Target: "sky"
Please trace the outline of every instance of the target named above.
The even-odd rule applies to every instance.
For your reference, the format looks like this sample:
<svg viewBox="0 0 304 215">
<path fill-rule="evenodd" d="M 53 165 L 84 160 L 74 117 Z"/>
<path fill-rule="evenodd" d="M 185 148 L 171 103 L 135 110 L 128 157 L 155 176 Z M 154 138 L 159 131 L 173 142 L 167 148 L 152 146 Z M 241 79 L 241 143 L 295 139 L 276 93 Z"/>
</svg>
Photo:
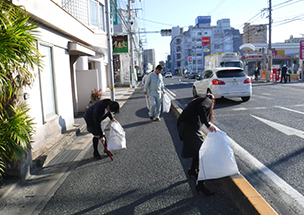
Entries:
<svg viewBox="0 0 304 215">
<path fill-rule="evenodd" d="M 160 31 L 162 29 L 170 29 L 177 26 L 183 27 L 185 32 L 190 25 L 195 25 L 195 20 L 197 16 L 211 16 L 211 25 L 215 26 L 218 19 L 229 18 L 232 28 L 239 29 L 242 34 L 244 23 L 248 22 L 251 24 L 269 24 L 268 16 L 269 0 L 210 0 L 212 1 L 201 0 L 135 0 L 131 7 L 137 11 L 138 26 L 142 32 Z M 296 37 L 301 37 L 304 32 L 304 0 L 272 0 L 272 43 L 283 42 L 291 36 Z M 139 34 L 144 41 L 144 49 L 155 49 L 156 63 L 162 60 L 166 60 L 166 56 L 170 53 L 170 45 L 171 37 L 165 37 L 160 35 L 160 33 Z M 126 0 L 118 0 L 123 8 L 129 2 Z"/>
</svg>

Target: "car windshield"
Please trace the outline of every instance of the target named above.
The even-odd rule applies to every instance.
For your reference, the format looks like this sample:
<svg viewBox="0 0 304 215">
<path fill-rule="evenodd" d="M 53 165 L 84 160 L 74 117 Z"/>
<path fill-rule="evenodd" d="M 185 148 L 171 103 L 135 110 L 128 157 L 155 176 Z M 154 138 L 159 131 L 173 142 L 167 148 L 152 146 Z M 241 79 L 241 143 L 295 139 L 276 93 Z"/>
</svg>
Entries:
<svg viewBox="0 0 304 215">
<path fill-rule="evenodd" d="M 246 75 L 243 70 L 237 70 L 233 69 L 235 70 L 223 70 L 219 71 L 216 73 L 218 78 L 237 77 L 245 77 Z"/>
<path fill-rule="evenodd" d="M 242 67 L 242 66 L 241 62 L 224 62 L 224 67 Z"/>
</svg>

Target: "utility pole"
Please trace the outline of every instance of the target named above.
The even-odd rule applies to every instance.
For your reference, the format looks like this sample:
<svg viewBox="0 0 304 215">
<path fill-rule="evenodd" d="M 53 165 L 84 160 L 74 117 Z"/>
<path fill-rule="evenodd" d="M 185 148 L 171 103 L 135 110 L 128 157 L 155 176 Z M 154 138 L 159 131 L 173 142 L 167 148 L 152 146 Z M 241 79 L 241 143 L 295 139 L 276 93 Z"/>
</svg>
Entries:
<svg viewBox="0 0 304 215">
<path fill-rule="evenodd" d="M 130 46 L 131 57 L 130 62 L 131 60 L 131 78 L 132 88 L 135 88 L 135 80 L 134 67 L 134 63 L 133 46 L 133 38 L 131 24 L 132 26 L 131 13 L 131 0 L 128 0 L 128 17 L 129 21 L 128 19 L 129 26 L 128 31 L 129 29 Z"/>
<path fill-rule="evenodd" d="M 108 49 L 108 61 L 110 76 L 110 81 L 111 99 L 113 101 L 115 101 L 115 94 L 114 79 L 113 62 L 112 45 L 112 40 L 110 26 L 110 7 L 109 0 L 105 0 L 106 18 L 107 37 Z"/>
<path fill-rule="evenodd" d="M 272 25 L 272 2 L 273 1 L 269 0 L 269 36 L 268 53 L 268 66 L 267 77 L 267 81 L 270 81 L 270 76 L 272 69 L 272 43 L 271 39 L 272 35 L 271 37 Z"/>
</svg>

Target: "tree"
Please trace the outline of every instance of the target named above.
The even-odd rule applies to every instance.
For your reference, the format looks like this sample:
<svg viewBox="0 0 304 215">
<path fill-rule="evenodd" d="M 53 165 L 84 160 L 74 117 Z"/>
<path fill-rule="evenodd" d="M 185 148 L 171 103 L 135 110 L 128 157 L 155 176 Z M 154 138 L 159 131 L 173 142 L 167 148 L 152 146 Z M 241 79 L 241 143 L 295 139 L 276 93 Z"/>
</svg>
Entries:
<svg viewBox="0 0 304 215">
<path fill-rule="evenodd" d="M 30 148 L 31 137 L 34 131 L 32 119 L 28 115 L 28 106 L 18 99 L 19 92 L 23 87 L 27 86 L 31 87 L 35 79 L 35 75 L 33 72 L 35 67 L 42 68 L 41 56 L 36 48 L 38 35 L 37 26 L 27 13 L 25 9 L 19 6 L 13 5 L 10 1 L 4 0 L 0 1 L 0 123 L 1 127 L 0 138 L 0 178 L 2 175 L 6 162 L 10 162 L 22 159 L 26 153 L 26 150 Z"/>
</svg>

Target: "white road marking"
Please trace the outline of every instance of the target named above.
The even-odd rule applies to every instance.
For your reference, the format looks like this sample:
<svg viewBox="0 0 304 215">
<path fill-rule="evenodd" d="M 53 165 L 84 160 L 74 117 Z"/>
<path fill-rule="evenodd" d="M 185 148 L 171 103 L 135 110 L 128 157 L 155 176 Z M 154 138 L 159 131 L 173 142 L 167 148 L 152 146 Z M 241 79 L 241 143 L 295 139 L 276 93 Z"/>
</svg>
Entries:
<svg viewBox="0 0 304 215">
<path fill-rule="evenodd" d="M 243 107 L 239 108 L 235 108 L 231 110 L 236 111 L 249 110 L 246 108 L 241 108 Z"/>
<path fill-rule="evenodd" d="M 252 109 L 258 110 L 267 109 L 267 107 L 256 107 Z"/>
<path fill-rule="evenodd" d="M 272 94 L 266 93 L 262 93 L 262 95 L 270 96 L 274 96 Z"/>
<path fill-rule="evenodd" d="M 290 136 L 291 135 L 295 135 L 299 137 L 304 139 L 304 132 L 300 130 L 295 129 L 281 124 L 265 119 L 252 115 L 251 116 L 253 117 L 264 123 L 273 128 L 285 134 Z"/>
<path fill-rule="evenodd" d="M 275 107 L 286 110 L 297 113 L 302 114 L 304 115 L 304 112 L 299 111 L 287 108 L 279 106 L 275 106 Z"/>
<path fill-rule="evenodd" d="M 254 110 L 258 110 L 267 109 L 267 107 L 262 107 L 248 108 L 241 107 L 239 108 L 235 108 L 231 110 L 236 111 L 238 111 L 251 110 L 249 109 Z"/>
</svg>

